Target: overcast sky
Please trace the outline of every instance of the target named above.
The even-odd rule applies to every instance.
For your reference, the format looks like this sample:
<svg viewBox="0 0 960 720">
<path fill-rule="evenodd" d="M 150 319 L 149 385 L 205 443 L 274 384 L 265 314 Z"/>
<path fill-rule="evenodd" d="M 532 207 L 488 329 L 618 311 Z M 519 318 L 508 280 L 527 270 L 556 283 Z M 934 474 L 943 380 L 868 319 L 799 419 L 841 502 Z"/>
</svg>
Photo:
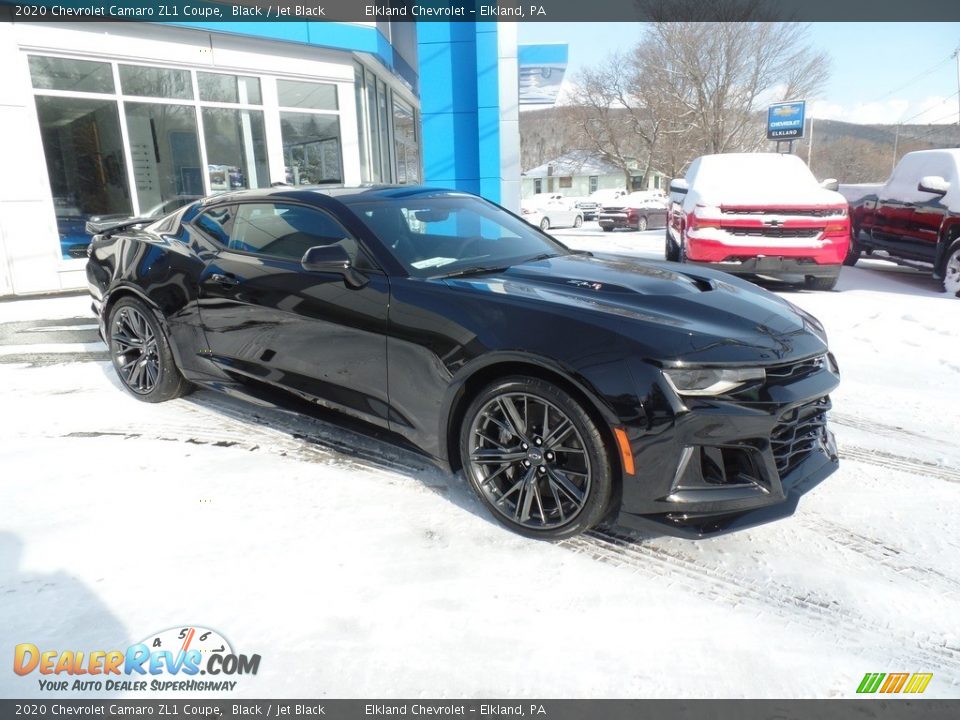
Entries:
<svg viewBox="0 0 960 720">
<path fill-rule="evenodd" d="M 958 78 L 957 61 L 949 57 L 960 44 L 960 23 L 812 23 L 810 37 L 814 45 L 827 51 L 832 60 L 830 81 L 817 98 L 812 98 L 808 112 L 814 116 L 858 123 L 956 123 L 958 118 Z M 569 63 L 565 84 L 573 80 L 579 69 L 596 64 L 612 51 L 629 49 L 641 37 L 642 25 L 638 23 L 519 23 L 520 44 L 562 42 L 569 44 Z"/>
</svg>

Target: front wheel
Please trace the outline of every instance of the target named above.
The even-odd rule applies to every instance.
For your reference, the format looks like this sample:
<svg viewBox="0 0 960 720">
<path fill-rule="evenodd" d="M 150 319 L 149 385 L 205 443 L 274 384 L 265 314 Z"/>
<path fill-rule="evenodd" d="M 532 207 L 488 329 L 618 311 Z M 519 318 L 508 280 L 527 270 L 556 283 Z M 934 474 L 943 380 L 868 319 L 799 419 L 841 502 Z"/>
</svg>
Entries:
<svg viewBox="0 0 960 720">
<path fill-rule="evenodd" d="M 943 290 L 949 295 L 953 297 L 960 297 L 960 241 L 956 241 L 948 251 L 947 257 L 944 265 L 943 280 Z"/>
<path fill-rule="evenodd" d="M 160 402 L 176 398 L 188 393 L 191 386 L 183 377 L 176 366 L 169 342 L 155 314 L 143 301 L 133 297 L 124 297 L 117 301 L 111 310 L 108 323 L 108 342 L 113 365 L 125 389 L 138 399 L 147 402 Z"/>
<path fill-rule="evenodd" d="M 665 259 L 668 261 L 677 262 L 679 259 L 679 246 L 673 241 L 668 228 L 665 234 Z"/>
<path fill-rule="evenodd" d="M 853 267 L 861 257 L 862 249 L 857 239 L 859 232 L 857 229 L 852 229 L 848 251 L 843 261 L 843 265 Z"/>
<path fill-rule="evenodd" d="M 594 527 L 605 517 L 612 496 L 613 471 L 606 445 L 598 427 L 578 401 L 553 384 L 532 377 L 514 376 L 489 384 L 471 403 L 464 417 L 460 432 L 460 451 L 466 477 L 480 499 L 498 521 L 519 534 L 537 539 L 556 539 L 573 536 Z"/>
<path fill-rule="evenodd" d="M 579 228 L 582 226 L 583 222 L 583 217 L 579 215 L 575 218 L 573 225 L 575 228 Z"/>
<path fill-rule="evenodd" d="M 540 229 L 545 232 L 550 229 L 550 222 L 548 218 L 544 217 L 539 224 Z"/>
<path fill-rule="evenodd" d="M 831 277 L 810 277 L 806 278 L 805 285 L 807 289 L 818 291 L 832 291 L 838 283 L 839 275 Z"/>
<path fill-rule="evenodd" d="M 645 216 L 641 216 L 638 221 L 638 231 L 646 231 L 648 227 L 648 221 Z"/>
<path fill-rule="evenodd" d="M 612 226 L 602 226 L 602 230 L 605 232 L 612 232 L 613 228 Z"/>
</svg>

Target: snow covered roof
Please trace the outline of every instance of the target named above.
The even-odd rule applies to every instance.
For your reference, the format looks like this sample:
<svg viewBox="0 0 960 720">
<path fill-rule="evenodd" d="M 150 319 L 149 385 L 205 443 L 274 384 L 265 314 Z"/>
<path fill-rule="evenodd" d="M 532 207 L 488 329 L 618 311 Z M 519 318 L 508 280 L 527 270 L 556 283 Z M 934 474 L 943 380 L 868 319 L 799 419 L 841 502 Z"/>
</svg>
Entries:
<svg viewBox="0 0 960 720">
<path fill-rule="evenodd" d="M 615 165 L 586 151 L 571 151 L 549 162 L 526 171 L 522 176 L 530 178 L 542 178 L 548 176 L 548 167 L 553 165 L 552 176 L 588 176 L 623 175 L 622 170 Z"/>
</svg>

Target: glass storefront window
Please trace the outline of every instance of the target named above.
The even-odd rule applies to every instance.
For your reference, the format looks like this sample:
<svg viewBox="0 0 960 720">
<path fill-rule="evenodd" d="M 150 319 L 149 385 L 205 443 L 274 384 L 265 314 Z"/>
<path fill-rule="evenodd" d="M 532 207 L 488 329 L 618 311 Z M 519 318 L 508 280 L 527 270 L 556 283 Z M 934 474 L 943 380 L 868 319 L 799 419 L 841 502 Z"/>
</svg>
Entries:
<svg viewBox="0 0 960 720">
<path fill-rule="evenodd" d="M 206 148 L 210 189 L 213 193 L 231 190 L 269 186 L 269 177 L 263 115 L 261 111 L 204 107 L 202 111 L 205 144 Z"/>
<path fill-rule="evenodd" d="M 39 89 L 102 93 L 114 93 L 114 84 L 112 70 L 109 63 L 51 57 L 29 56 L 28 60 L 33 88 Z"/>
<path fill-rule="evenodd" d="M 384 182 L 392 182 L 392 173 L 390 153 L 389 128 L 389 111 L 387 99 L 387 90 L 386 85 L 383 81 L 377 80 L 378 113 L 379 117 L 381 154 L 383 163 L 382 170 L 382 174 Z"/>
<path fill-rule="evenodd" d="M 420 182 L 420 151 L 414 109 L 394 96 L 393 110 L 394 120 L 394 132 L 397 168 L 397 182 L 403 184 L 416 184 Z"/>
<path fill-rule="evenodd" d="M 365 120 L 366 115 L 364 104 L 364 67 L 356 63 L 355 68 L 355 99 L 359 146 L 361 177 L 362 182 L 371 182 L 371 177 L 367 147 L 366 125 Z"/>
<path fill-rule="evenodd" d="M 193 90 L 189 71 L 166 68 L 126 65 L 120 64 L 119 70 L 122 92 L 126 95 L 176 99 L 193 99 Z"/>
<path fill-rule="evenodd" d="M 281 112 L 280 116 L 284 158 L 286 169 L 286 181 L 294 185 L 342 182 L 342 168 L 339 116 L 304 113 Z"/>
<path fill-rule="evenodd" d="M 277 83 L 278 103 L 282 107 L 338 111 L 337 86 L 330 84 L 278 79 Z"/>
<path fill-rule="evenodd" d="M 134 182 L 141 215 L 159 214 L 178 201 L 185 204 L 204 195 L 203 175 L 194 108 L 190 106 L 127 102 L 125 106 L 126 120 L 134 173 Z"/>
<path fill-rule="evenodd" d="M 204 101 L 262 105 L 262 99 L 259 79 L 255 77 L 214 73 L 198 72 L 197 77 L 200 100 Z"/>
<path fill-rule="evenodd" d="M 133 212 L 129 194 L 117 106 L 116 101 L 37 96 L 36 103 L 42 140 L 60 239 L 61 253 L 64 258 L 85 257 L 90 238 L 84 228 L 87 218 L 96 215 L 129 215 Z"/>
</svg>

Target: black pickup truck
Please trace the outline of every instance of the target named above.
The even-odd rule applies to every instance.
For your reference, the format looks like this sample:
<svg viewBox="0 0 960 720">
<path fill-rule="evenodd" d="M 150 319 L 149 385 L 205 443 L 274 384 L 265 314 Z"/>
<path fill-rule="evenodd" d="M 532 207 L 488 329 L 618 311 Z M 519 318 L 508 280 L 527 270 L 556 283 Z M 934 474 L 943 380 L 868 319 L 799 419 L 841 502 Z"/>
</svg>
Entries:
<svg viewBox="0 0 960 720">
<path fill-rule="evenodd" d="M 863 253 L 871 254 L 875 252 L 902 264 L 931 269 L 935 277 L 943 281 L 944 292 L 960 297 L 960 162 L 960 148 L 911 152 L 903 157 L 886 183 L 873 185 L 840 185 L 840 191 L 850 203 L 851 233 L 850 249 L 844 264 L 853 266 Z"/>
</svg>

